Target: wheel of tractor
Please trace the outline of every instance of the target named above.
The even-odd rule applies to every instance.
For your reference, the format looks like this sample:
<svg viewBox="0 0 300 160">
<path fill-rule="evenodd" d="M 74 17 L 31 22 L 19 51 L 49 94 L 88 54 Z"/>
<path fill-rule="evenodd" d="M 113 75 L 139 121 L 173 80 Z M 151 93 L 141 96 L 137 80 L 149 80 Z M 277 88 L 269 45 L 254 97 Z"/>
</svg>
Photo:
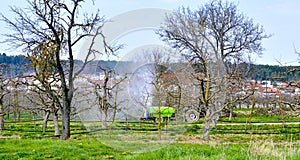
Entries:
<svg viewBox="0 0 300 160">
<path fill-rule="evenodd" d="M 186 121 L 190 122 L 194 122 L 199 120 L 199 117 L 200 113 L 194 109 L 189 109 L 186 113 L 185 115 Z"/>
</svg>

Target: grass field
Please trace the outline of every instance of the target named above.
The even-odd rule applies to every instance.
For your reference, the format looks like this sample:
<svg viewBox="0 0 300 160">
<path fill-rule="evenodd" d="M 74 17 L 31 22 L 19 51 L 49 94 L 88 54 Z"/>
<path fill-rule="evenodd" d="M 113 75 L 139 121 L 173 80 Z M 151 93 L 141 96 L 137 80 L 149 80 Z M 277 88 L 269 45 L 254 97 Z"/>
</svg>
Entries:
<svg viewBox="0 0 300 160">
<path fill-rule="evenodd" d="M 6 122 L 4 131 L 0 131 L 0 159 L 67 159 L 150 159 L 179 159 L 177 160 L 200 159 L 236 159 L 240 160 L 257 159 L 300 159 L 300 124 L 295 122 L 296 118 L 287 118 L 288 123 L 283 126 L 280 121 L 281 117 L 269 117 L 267 122 L 271 122 L 275 124 L 265 124 L 257 125 L 245 124 L 246 116 L 242 115 L 229 122 L 227 118 L 220 119 L 220 124 L 212 129 L 210 141 L 205 141 L 202 136 L 202 122 L 190 124 L 188 123 L 175 123 L 165 124 L 162 128 L 161 139 L 158 138 L 158 131 L 155 129 L 156 125 L 150 122 L 136 123 L 116 123 L 111 130 L 103 130 L 95 128 L 92 130 L 87 129 L 80 121 L 75 121 L 71 123 L 71 139 L 67 141 L 63 141 L 56 137 L 53 137 L 53 129 L 50 122 L 46 132 L 41 131 L 41 120 L 31 121 L 23 117 L 20 122 L 15 122 L 9 118 Z M 253 120 L 257 122 L 267 119 L 264 115 L 253 115 Z"/>
<path fill-rule="evenodd" d="M 231 144 L 210 142 L 202 143 L 173 143 L 159 149 L 146 152 L 129 152 L 117 150 L 102 144 L 99 140 L 86 135 L 78 139 L 72 139 L 65 141 L 50 138 L 44 139 L 14 139 L 0 140 L 0 159 L 196 159 L 213 159 L 211 160 L 220 159 L 235 159 L 239 160 L 246 159 L 300 159 L 300 153 L 299 146 L 297 145 L 287 143 L 283 144 L 277 144 L 270 141 L 260 141 L 245 143 L 241 143 Z"/>
</svg>

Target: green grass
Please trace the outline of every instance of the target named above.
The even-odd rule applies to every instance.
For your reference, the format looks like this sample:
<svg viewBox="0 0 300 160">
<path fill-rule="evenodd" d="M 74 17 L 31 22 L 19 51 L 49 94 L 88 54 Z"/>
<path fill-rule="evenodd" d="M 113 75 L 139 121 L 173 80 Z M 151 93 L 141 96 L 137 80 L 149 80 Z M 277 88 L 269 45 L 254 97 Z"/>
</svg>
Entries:
<svg viewBox="0 0 300 160">
<path fill-rule="evenodd" d="M 283 128 L 283 126 L 280 122 L 279 124 L 260 124 L 262 125 L 254 124 L 256 125 L 251 124 L 245 125 L 247 124 L 241 124 L 229 125 L 231 124 L 225 125 L 218 125 L 212 129 L 215 131 L 221 133 L 238 133 L 242 132 L 253 133 L 263 134 L 263 133 L 268 134 L 291 133 L 289 134 L 295 133 L 300 133 L 300 124 L 285 124 Z"/>
<path fill-rule="evenodd" d="M 90 123 L 94 126 L 89 126 L 90 131 L 80 122 L 71 122 L 71 139 L 67 141 L 63 141 L 58 138 L 53 137 L 53 127 L 48 127 L 46 132 L 42 132 L 42 121 L 31 121 L 31 114 L 25 113 L 20 122 L 16 122 L 10 118 L 5 123 L 5 130 L 0 131 L 0 159 L 74 159 L 127 159 L 131 160 L 140 159 L 173 159 L 177 160 L 200 159 L 243 159 L 247 160 L 254 159 L 300 159 L 300 148 L 299 144 L 300 138 L 300 124 L 286 124 L 284 129 L 281 124 L 267 125 L 251 125 L 250 123 L 245 131 L 246 126 L 244 122 L 248 116 L 242 114 L 235 118 L 230 122 L 225 118 L 215 127 L 211 130 L 211 141 L 204 141 L 203 136 L 203 122 L 191 123 L 180 122 L 162 123 L 162 140 L 158 139 L 157 123 L 149 122 L 133 122 L 125 123 L 119 122 L 114 125 L 112 130 L 100 130 L 100 123 Z M 260 115 L 253 115 L 252 122 L 279 122 L 281 117 Z M 49 125 L 54 124 L 50 120 Z M 292 117 L 291 121 L 296 120 Z M 130 128 L 128 131 L 126 127 Z"/>
<path fill-rule="evenodd" d="M 103 144 L 99 141 L 89 136 L 83 136 L 78 139 L 72 139 L 67 141 L 63 141 L 55 139 L 18 139 L 0 140 L 0 159 L 6 160 L 11 159 L 67 159 L 121 159 L 135 160 L 138 159 L 148 160 L 159 159 L 190 160 L 206 159 L 210 160 L 221 159 L 241 160 L 246 159 L 300 159 L 300 153 L 299 146 L 277 146 L 269 142 L 265 143 L 239 144 L 186 144 L 178 143 L 172 144 L 154 151 L 137 153 L 135 152 L 132 153 L 113 149 Z"/>
<path fill-rule="evenodd" d="M 259 159 L 297 159 L 300 157 L 298 154 L 299 150 L 295 149 L 297 153 L 291 154 L 284 152 L 285 148 L 270 146 L 271 148 L 265 147 L 263 151 L 268 151 L 273 148 L 274 153 L 266 155 L 267 154 L 261 154 L 250 145 L 239 145 L 233 144 L 229 145 L 215 144 L 175 144 L 157 151 L 154 151 L 149 153 L 145 153 L 137 155 L 130 155 L 125 158 L 128 159 L 143 159 L 147 160 L 160 159 L 188 160 L 192 160 L 205 159 L 209 160 L 224 159 L 236 160 Z"/>
<path fill-rule="evenodd" d="M 88 139 L 74 140 L 64 141 L 53 139 L 20 139 L 0 140 L 0 159 L 102 159 L 106 157 L 113 156 L 121 153 L 114 150 L 104 145 L 100 142 L 92 139 L 86 138 Z"/>
<path fill-rule="evenodd" d="M 276 123 L 277 122 L 281 122 L 283 121 L 283 117 L 281 116 L 274 116 L 258 114 L 253 114 L 251 118 L 251 122 L 253 123 L 268 122 L 272 122 Z M 220 117 L 219 122 L 224 123 L 245 123 L 250 121 L 250 115 L 241 113 L 236 117 L 235 117 L 230 120 L 228 119 L 230 118 L 221 118 Z M 299 118 L 298 117 L 286 116 L 285 118 L 285 122 L 298 122 L 299 120 Z"/>
</svg>

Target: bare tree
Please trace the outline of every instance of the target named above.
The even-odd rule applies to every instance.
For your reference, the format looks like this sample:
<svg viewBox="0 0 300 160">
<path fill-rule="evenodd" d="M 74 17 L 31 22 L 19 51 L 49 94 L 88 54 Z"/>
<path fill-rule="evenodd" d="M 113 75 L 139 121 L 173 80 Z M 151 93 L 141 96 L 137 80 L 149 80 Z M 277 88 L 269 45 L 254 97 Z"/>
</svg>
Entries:
<svg viewBox="0 0 300 160">
<path fill-rule="evenodd" d="M 23 91 L 24 91 L 21 86 L 22 86 L 21 80 L 23 79 L 20 77 L 11 77 L 8 82 L 9 82 L 9 84 L 12 88 L 11 87 L 10 93 L 11 97 L 10 98 L 12 99 L 12 103 L 13 117 L 15 122 L 18 121 L 20 121 L 21 113 L 22 108 L 23 108 L 19 102 Z"/>
<path fill-rule="evenodd" d="M 104 68 L 101 68 L 101 69 L 104 73 L 104 75 L 103 82 L 99 82 L 102 84 L 96 83 L 94 83 L 94 92 L 97 98 L 97 105 L 101 113 L 102 128 L 105 129 L 107 129 L 107 123 L 108 113 L 108 109 L 112 107 L 110 103 L 109 102 L 109 98 L 111 98 L 110 87 L 109 81 L 111 78 L 112 70 L 108 70 Z"/>
<path fill-rule="evenodd" d="M 93 81 L 89 80 L 89 82 L 93 84 L 94 89 L 94 93 L 96 96 L 96 101 L 98 108 L 99 109 L 101 113 L 101 117 L 102 127 L 103 129 L 107 129 L 108 127 L 107 123 L 108 119 L 108 113 L 109 109 L 113 109 L 115 113 L 117 109 L 117 100 L 113 100 L 117 98 L 118 89 L 116 89 L 116 93 L 114 94 L 113 95 L 112 90 L 125 80 L 127 78 L 126 74 L 124 77 L 117 79 L 116 78 L 114 74 L 114 70 L 113 69 L 109 69 L 99 66 L 98 67 L 103 71 L 104 75 L 103 79 L 102 79 L 98 81 Z"/>
<path fill-rule="evenodd" d="M 49 56 L 51 61 L 45 61 L 52 67 L 52 71 L 58 74 L 61 85 L 62 103 L 56 103 L 58 104 L 62 114 L 62 139 L 69 139 L 70 135 L 70 120 L 71 104 L 74 93 L 74 80 L 80 73 L 91 59 L 91 55 L 95 53 L 93 49 L 94 39 L 98 34 L 104 37 L 100 30 L 104 22 L 103 18 L 99 16 L 99 12 L 90 16 L 86 13 L 82 13 L 80 8 L 86 2 L 82 0 L 72 0 L 67 2 L 60 0 L 28 0 L 29 7 L 23 9 L 12 7 L 11 10 L 16 19 L 12 20 L 2 15 L 2 20 L 7 23 L 11 29 L 11 33 L 3 34 L 8 38 L 4 41 L 8 43 L 14 48 L 18 48 L 20 47 L 27 53 L 30 58 L 34 51 L 38 56 Z M 74 47 L 84 38 L 90 36 L 94 37 L 88 51 L 87 55 L 81 68 L 75 71 L 74 54 Z M 62 60 L 62 55 L 66 56 L 68 60 Z M 47 90 L 49 94 L 53 95 L 50 90 Z M 37 49 L 41 52 L 35 52 Z M 58 98 L 54 99 L 58 102 Z"/>
<path fill-rule="evenodd" d="M 44 133 L 46 130 L 49 117 L 52 113 L 52 117 L 54 125 L 54 134 L 56 137 L 60 136 L 60 132 L 59 128 L 58 117 L 59 105 L 54 96 L 56 96 L 60 99 L 58 100 L 61 101 L 61 97 L 60 90 L 61 86 L 59 84 L 58 75 L 50 75 L 46 78 L 47 77 L 43 77 L 46 79 L 41 79 L 42 74 L 38 74 L 31 76 L 27 76 L 26 79 L 27 80 L 25 83 L 28 88 L 27 91 L 26 97 L 30 106 L 31 107 L 25 108 L 28 110 L 35 112 L 42 111 L 44 112 L 43 129 Z M 50 89 L 52 94 L 49 94 L 49 92 L 47 92 L 46 88 L 42 86 L 47 86 L 48 91 Z M 33 66 L 34 70 L 35 69 L 37 68 Z M 32 65 L 34 64 L 33 62 Z"/>
<path fill-rule="evenodd" d="M 1 70 L 0 75 L 0 130 L 3 130 L 4 128 L 4 117 L 5 113 L 4 106 L 4 101 L 5 95 L 9 94 L 8 93 L 8 89 L 7 91 L 6 85 L 7 81 L 6 83 L 5 80 L 3 77 L 2 72 L 3 74 L 3 69 L 5 69 L 5 67 L 1 65 L 0 68 L 1 66 L 0 70 L 1 68 L 0 72 Z"/>
<path fill-rule="evenodd" d="M 211 124 L 214 124 L 221 110 L 231 102 L 225 100 L 230 77 L 237 76 L 235 68 L 231 68 L 229 64 L 237 64 L 245 60 L 250 55 L 253 53 L 261 54 L 263 49 L 261 43 L 262 40 L 270 36 L 264 33 L 262 26 L 254 24 L 253 20 L 238 12 L 236 4 L 229 2 L 223 2 L 219 0 L 217 1 L 213 1 L 206 4 L 198 9 L 193 11 L 188 8 L 182 8 L 167 16 L 166 21 L 158 32 L 162 39 L 170 45 L 171 47 L 179 49 L 187 58 L 194 68 L 194 73 L 199 73 L 195 78 L 199 81 L 198 85 L 200 89 L 199 97 L 203 105 L 206 109 L 204 135 L 205 139 L 209 139 Z"/>
<path fill-rule="evenodd" d="M 147 107 L 149 107 L 149 104 L 158 108 L 155 111 L 157 115 L 156 119 L 158 123 L 157 125 L 158 129 L 158 136 L 161 140 L 161 129 L 162 123 L 166 117 L 162 117 L 161 109 L 164 105 L 164 107 L 174 107 L 179 110 L 180 103 L 179 89 L 179 83 L 175 74 L 171 69 L 172 63 L 171 65 L 172 50 L 165 50 L 156 48 L 151 50 L 146 50 L 140 55 L 141 59 L 145 60 L 144 66 L 136 71 L 131 78 L 132 82 L 131 83 L 135 85 L 135 90 L 139 90 L 135 97 L 136 102 L 143 107 L 143 111 L 147 113 Z"/>
<path fill-rule="evenodd" d="M 122 82 L 123 84 L 127 78 L 127 74 L 126 74 L 117 80 L 119 80 L 119 83 L 115 84 L 112 89 L 113 93 L 112 92 L 113 98 L 111 99 L 113 99 L 111 103 L 112 103 L 113 112 L 111 126 L 110 124 L 110 129 L 112 129 L 112 125 L 114 124 L 117 112 L 121 110 L 119 106 L 120 106 L 127 101 L 127 99 L 121 100 L 119 100 L 121 96 L 120 97 L 120 93 L 125 89 L 120 86 L 122 86 Z"/>
</svg>

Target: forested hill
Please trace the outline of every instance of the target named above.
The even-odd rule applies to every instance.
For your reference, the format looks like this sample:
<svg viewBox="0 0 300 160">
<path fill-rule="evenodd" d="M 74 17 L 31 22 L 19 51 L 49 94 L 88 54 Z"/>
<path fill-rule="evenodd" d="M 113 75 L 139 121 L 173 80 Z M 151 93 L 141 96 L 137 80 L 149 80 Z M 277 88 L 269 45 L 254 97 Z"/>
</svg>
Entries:
<svg viewBox="0 0 300 160">
<path fill-rule="evenodd" d="M 250 71 L 248 75 L 248 79 L 262 80 L 281 81 L 288 81 L 299 80 L 300 78 L 300 66 L 288 66 L 270 65 L 259 65 L 251 64 L 250 67 Z"/>
<path fill-rule="evenodd" d="M 266 65 L 259 65 L 251 64 L 249 70 L 248 79 L 263 80 L 285 80 L 289 81 L 294 80 L 299 80 L 300 78 L 300 66 L 288 66 Z M 21 74 L 25 72 L 32 72 L 32 71 L 29 66 L 30 61 L 23 56 L 20 55 L 16 56 L 7 56 L 7 55 L 3 53 L 4 54 L 0 54 L 0 63 L 2 67 L 4 63 L 6 67 L 2 71 L 4 74 L 17 75 Z M 85 73 L 96 73 L 101 72 L 100 68 L 95 66 L 101 65 L 101 67 L 106 68 L 113 69 L 118 62 L 116 61 L 96 61 L 91 63 L 84 72 Z M 76 62 L 77 66 L 78 65 L 82 64 L 82 62 L 78 60 Z"/>
<path fill-rule="evenodd" d="M 0 54 L 0 61 L 1 71 L 4 76 L 12 76 L 21 75 L 25 73 L 29 73 L 32 72 L 32 69 L 29 67 L 30 61 L 29 59 L 25 58 L 26 57 L 22 55 L 12 56 L 8 56 L 4 53 L 2 54 Z"/>
<path fill-rule="evenodd" d="M 8 56 L 4 53 L 2 54 L 0 54 L 0 64 L 16 65 L 22 65 L 29 64 L 30 62 L 29 60 L 25 58 L 26 57 L 22 55 L 14 56 Z"/>
</svg>

